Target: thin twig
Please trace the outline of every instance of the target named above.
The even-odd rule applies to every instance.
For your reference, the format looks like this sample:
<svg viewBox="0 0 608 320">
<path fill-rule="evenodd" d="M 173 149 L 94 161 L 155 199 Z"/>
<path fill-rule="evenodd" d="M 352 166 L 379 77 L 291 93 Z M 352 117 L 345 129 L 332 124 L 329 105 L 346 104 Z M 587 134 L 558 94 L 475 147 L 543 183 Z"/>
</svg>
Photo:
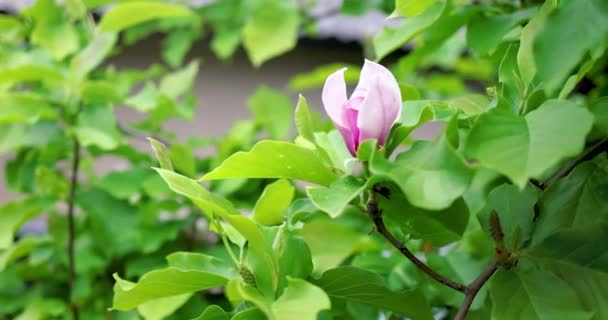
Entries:
<svg viewBox="0 0 608 320">
<path fill-rule="evenodd" d="M 451 280 L 437 273 L 420 260 L 403 244 L 394 237 L 386 227 L 383 220 L 382 215 L 377 203 L 375 196 L 375 192 L 371 191 L 367 206 L 367 211 L 375 225 L 377 231 L 382 235 L 420 270 L 439 282 L 453 289 L 464 293 L 466 288 L 464 285 Z"/>
<path fill-rule="evenodd" d="M 465 298 L 457 314 L 454 319 L 457 320 L 464 320 L 466 315 L 476 296 L 479 291 L 483 286 L 492 276 L 496 271 L 498 267 L 498 263 L 495 259 L 474 281 L 465 288 Z"/>
<path fill-rule="evenodd" d="M 76 277 L 75 268 L 76 270 L 74 246 L 75 238 L 75 229 L 74 214 L 76 190 L 78 181 L 78 173 L 80 162 L 80 145 L 77 139 L 74 137 L 73 148 L 73 153 L 72 168 L 70 186 L 68 201 L 68 210 L 67 214 L 68 224 L 68 241 L 67 245 L 68 265 L 68 275 L 69 297 L 70 307 L 72 314 L 73 320 L 79 320 L 79 313 L 77 305 L 72 301 L 74 290 Z"/>
<path fill-rule="evenodd" d="M 558 172 L 544 183 L 545 187 L 548 187 L 556 182 L 561 178 L 567 175 L 580 163 L 584 161 L 590 160 L 602 152 L 608 150 L 608 138 L 604 138 L 576 158 Z"/>
</svg>

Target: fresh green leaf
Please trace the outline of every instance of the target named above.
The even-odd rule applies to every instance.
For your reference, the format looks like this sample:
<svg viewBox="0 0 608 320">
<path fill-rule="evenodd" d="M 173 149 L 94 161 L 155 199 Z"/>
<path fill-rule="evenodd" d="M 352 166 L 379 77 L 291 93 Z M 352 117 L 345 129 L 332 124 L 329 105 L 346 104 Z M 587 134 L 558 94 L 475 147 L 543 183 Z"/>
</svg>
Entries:
<svg viewBox="0 0 608 320">
<path fill-rule="evenodd" d="M 395 10 L 390 17 L 405 17 L 409 18 L 417 16 L 423 12 L 437 0 L 395 0 Z"/>
<path fill-rule="evenodd" d="M 297 40 L 297 33 L 299 25 L 299 16 L 295 1 L 291 0 L 285 1 L 265 1 L 255 12 L 251 18 L 245 25 L 243 31 L 243 43 L 251 61 L 256 67 L 262 64 L 266 61 L 290 50 L 295 47 Z"/>
<path fill-rule="evenodd" d="M 261 86 L 256 91 L 248 100 L 247 102 L 256 122 L 267 130 L 271 139 L 277 140 L 286 138 L 290 131 L 291 127 L 291 120 L 293 117 L 293 112 L 291 104 L 288 98 L 279 92 L 271 89 L 265 86 Z"/>
<path fill-rule="evenodd" d="M 228 316 L 224 310 L 219 306 L 215 305 L 211 305 L 206 308 L 205 309 L 202 314 L 191 320 L 229 320 Z"/>
<path fill-rule="evenodd" d="M 256 203 L 254 208 L 253 217 L 255 221 L 264 225 L 274 225 L 282 223 L 284 219 L 283 214 L 292 201 L 295 189 L 288 180 L 280 179 L 266 186 L 262 194 Z"/>
<path fill-rule="evenodd" d="M 84 108 L 82 112 L 79 114 L 78 123 L 75 129 L 75 133 L 80 143 L 84 146 L 96 146 L 105 150 L 109 150 L 117 148 L 123 141 L 121 136 L 118 130 L 113 107 L 108 105 L 91 105 Z"/>
<path fill-rule="evenodd" d="M 126 2 L 118 4 L 105 13 L 99 25 L 100 31 L 118 32 L 140 23 L 160 18 L 177 17 L 187 17 L 192 13 L 185 7 L 170 3 L 141 1 L 134 1 L 132 2 Z"/>
<path fill-rule="evenodd" d="M 405 44 L 418 34 L 432 25 L 441 15 L 445 6 L 442 2 L 435 2 L 419 15 L 406 20 L 402 25 L 396 28 L 385 27 L 373 38 L 373 45 L 376 60 L 380 60 L 389 54 Z"/>
<path fill-rule="evenodd" d="M 496 170 L 508 177 L 522 189 L 529 177 L 538 177 L 565 158 L 576 155 L 583 149 L 586 135 L 590 131 L 593 120 L 592 115 L 586 110 L 566 101 L 549 100 L 532 112 L 523 117 L 495 109 L 481 116 L 470 133 L 465 145 L 465 154 L 470 158 L 476 159 L 483 166 Z"/>
<path fill-rule="evenodd" d="M 336 217 L 341 214 L 348 204 L 364 190 L 365 186 L 364 182 L 351 176 L 345 176 L 335 181 L 327 188 L 319 187 L 320 188 L 312 187 L 307 188 L 307 194 L 317 208 L 327 213 L 332 217 Z"/>
<path fill-rule="evenodd" d="M 254 146 L 249 152 L 237 152 L 227 159 L 217 168 L 203 176 L 200 180 L 208 180 L 238 178 L 286 178 L 302 180 L 323 185 L 328 185 L 336 179 L 336 175 L 322 163 L 318 156 L 311 150 L 287 142 L 275 141 L 261 141 Z"/>
</svg>

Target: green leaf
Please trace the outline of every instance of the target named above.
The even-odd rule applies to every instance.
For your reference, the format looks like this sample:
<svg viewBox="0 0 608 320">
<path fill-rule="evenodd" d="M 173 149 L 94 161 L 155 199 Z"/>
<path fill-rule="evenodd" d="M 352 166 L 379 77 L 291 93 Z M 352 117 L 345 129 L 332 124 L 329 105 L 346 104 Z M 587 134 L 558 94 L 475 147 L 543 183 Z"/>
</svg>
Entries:
<svg viewBox="0 0 608 320">
<path fill-rule="evenodd" d="M 0 93 L 0 123 L 14 123 L 18 122 L 33 123 L 43 119 L 54 119 L 58 116 L 55 111 L 45 100 L 43 97 L 34 94 L 26 93 Z"/>
<path fill-rule="evenodd" d="M 354 159 L 347 148 L 343 138 L 339 131 L 334 129 L 328 132 L 314 132 L 314 140 L 317 144 L 320 156 L 327 157 L 329 161 L 333 166 L 333 168 L 337 169 L 345 173 L 351 173 L 354 165 Z"/>
<path fill-rule="evenodd" d="M 334 220 L 324 219 L 316 219 L 305 224 L 299 234 L 306 242 L 310 248 L 315 272 L 322 272 L 326 270 L 337 266 L 345 259 L 354 253 L 360 250 L 370 249 L 374 247 L 372 240 L 365 234 L 360 234 L 356 232 L 351 228 L 340 224 Z"/>
<path fill-rule="evenodd" d="M 267 1 L 256 10 L 254 14 L 245 25 L 243 31 L 243 43 L 251 61 L 256 67 L 262 64 L 266 61 L 290 50 L 295 47 L 297 40 L 297 34 L 300 21 L 295 1 L 289 0 L 287 1 Z"/>
<path fill-rule="evenodd" d="M 213 51 L 220 59 L 225 60 L 232 56 L 238 47 L 240 43 L 241 39 L 241 29 L 235 28 L 225 27 L 216 29 L 211 42 L 211 47 Z"/>
<path fill-rule="evenodd" d="M 251 308 L 239 312 L 234 315 L 231 319 L 232 320 L 267 320 L 266 316 L 260 309 L 256 308 Z"/>
<path fill-rule="evenodd" d="M 291 143 L 278 141 L 267 141 L 258 142 L 249 152 L 237 152 L 224 161 L 221 165 L 202 177 L 201 180 L 208 180 L 238 178 L 286 178 L 302 180 L 323 185 L 328 185 L 337 178 L 335 174 L 321 162 L 317 154 L 310 150 Z"/>
<path fill-rule="evenodd" d="M 594 114 L 594 125 L 599 131 L 605 135 L 608 135 L 608 96 L 600 98 L 589 106 L 590 111 Z"/>
<path fill-rule="evenodd" d="M 215 305 L 211 305 L 206 308 L 205 309 L 202 314 L 191 320 L 229 320 L 228 316 L 224 310 L 219 306 Z"/>
<path fill-rule="evenodd" d="M 394 184 L 390 184 L 382 183 L 381 185 L 389 190 L 389 194 L 388 198 L 380 195 L 377 196 L 378 206 L 382 211 L 388 225 L 392 227 L 399 228 L 401 232 L 415 239 L 423 239 L 430 242 L 434 246 L 440 247 L 459 240 L 466 229 L 469 218 L 469 211 L 465 203 L 462 199 L 457 199 L 447 208 L 440 210 L 426 210 L 415 206 L 407 200 L 399 188 Z"/>
<path fill-rule="evenodd" d="M 173 169 L 169 151 L 164 144 L 152 138 L 147 138 L 149 141 L 157 159 L 158 159 L 160 165 L 163 170 L 173 171 Z"/>
<path fill-rule="evenodd" d="M 320 115 L 314 110 L 310 108 L 305 97 L 299 94 L 298 102 L 295 111 L 295 121 L 298 132 L 301 136 L 310 141 L 315 143 L 314 133 L 319 131 L 323 131 L 323 127 Z"/>
<path fill-rule="evenodd" d="M 79 207 L 85 212 L 89 224 L 87 228 L 94 238 L 97 245 L 97 250 L 101 251 L 108 257 L 123 256 L 133 251 L 136 247 L 139 233 L 138 224 L 138 214 L 137 209 L 126 201 L 117 199 L 100 189 L 91 189 L 77 193 L 76 202 Z"/>
<path fill-rule="evenodd" d="M 80 79 L 87 75 L 90 72 L 100 65 L 113 48 L 117 40 L 117 36 L 115 33 L 103 32 L 99 32 L 94 35 L 94 37 L 89 44 L 72 59 L 70 65 L 70 73 L 72 78 Z"/>
<path fill-rule="evenodd" d="M 593 120 L 592 115 L 586 110 L 566 101 L 549 100 L 533 111 L 523 117 L 495 109 L 479 117 L 475 125 L 468 136 L 465 146 L 465 154 L 470 158 L 476 159 L 481 165 L 495 170 L 505 175 L 522 189 L 529 177 L 538 177 L 567 157 L 579 154 L 583 149 L 586 135 L 590 131 Z"/>
<path fill-rule="evenodd" d="M 289 81 L 288 85 L 291 90 L 298 91 L 308 90 L 322 87 L 324 84 L 328 76 L 338 70 L 343 68 L 347 68 L 344 74 L 344 80 L 347 85 L 353 85 L 358 82 L 360 75 L 361 67 L 356 65 L 344 63 L 332 63 L 316 67 L 310 71 L 294 75 Z"/>
<path fill-rule="evenodd" d="M 375 53 L 375 59 L 380 60 L 409 41 L 418 34 L 432 25 L 441 15 L 444 10 L 445 6 L 442 2 L 436 2 L 431 5 L 421 14 L 412 18 L 406 20 L 401 26 L 394 28 L 385 27 L 373 38 L 373 46 Z"/>
<path fill-rule="evenodd" d="M 467 27 L 467 43 L 477 54 L 482 55 L 488 53 L 496 48 L 503 40 L 506 35 L 516 26 L 530 19 L 537 11 L 535 7 L 530 9 L 517 11 L 510 14 L 490 16 L 484 15 L 480 15 L 470 21 Z"/>
<path fill-rule="evenodd" d="M 53 203 L 52 199 L 32 197 L 21 200 L 8 202 L 6 202 L 0 206 L 0 250 L 7 248 L 13 244 L 13 239 L 15 234 L 23 224 L 49 208 Z"/>
<path fill-rule="evenodd" d="M 39 0 L 32 6 L 23 11 L 24 16 L 34 19 L 34 28 L 30 35 L 30 39 L 33 44 L 41 46 L 47 50 L 58 60 L 63 60 L 65 57 L 79 49 L 79 36 L 75 26 L 67 19 L 65 10 L 52 0 Z"/>
<path fill-rule="evenodd" d="M 165 169 L 155 169 L 173 191 L 190 199 L 193 203 L 199 207 L 206 216 L 212 220 L 215 214 L 225 218 L 229 215 L 238 215 L 239 213 L 228 200 L 215 195 L 211 193 L 203 187 L 195 180 L 186 177 Z"/>
<path fill-rule="evenodd" d="M 324 291 L 318 287 L 302 279 L 288 278 L 288 284 L 283 293 L 276 301 L 272 303 L 271 309 L 275 319 L 280 319 L 286 315 L 291 319 L 298 320 L 316 320 L 318 312 L 330 308 L 330 299 Z"/>
<path fill-rule="evenodd" d="M 397 17 L 405 17 L 409 18 L 414 17 L 420 14 L 426 10 L 431 5 L 437 1 L 435 0 L 395 0 L 395 9 L 393 13 L 389 16 L 390 18 Z"/>
<path fill-rule="evenodd" d="M 284 218 L 283 214 L 292 201 L 295 189 L 288 180 L 280 179 L 266 186 L 262 194 L 256 203 L 254 208 L 253 217 L 255 221 L 264 225 L 274 225 L 283 223 Z"/>
<path fill-rule="evenodd" d="M 15 150 L 22 146 L 40 146 L 45 145 L 58 139 L 64 139 L 63 131 L 59 126 L 58 122 L 52 121 L 41 121 L 31 124 L 22 123 L 4 124 L 0 124 L 0 152 L 3 152 Z"/>
<path fill-rule="evenodd" d="M 142 315 L 145 320 L 162 320 L 174 313 L 178 309 L 188 301 L 192 295 L 192 293 L 187 293 L 185 294 L 177 295 L 155 299 L 145 303 L 139 305 L 137 309 L 140 315 Z"/>
<path fill-rule="evenodd" d="M 174 99 L 188 92 L 192 86 L 196 78 L 197 73 L 199 69 L 199 64 L 198 60 L 193 60 L 186 66 L 167 75 L 162 78 L 160 83 L 159 90 L 160 92 L 170 98 Z"/>
<path fill-rule="evenodd" d="M 564 229 L 581 231 L 594 226 L 608 222 L 608 197 L 605 197 L 606 191 L 605 187 L 608 180 L 608 161 L 605 154 L 591 161 L 587 161 L 580 164 L 566 177 L 561 179 L 543 192 L 539 202 L 539 214 L 535 229 L 532 245 L 536 245 L 554 233 Z"/>
<path fill-rule="evenodd" d="M 524 190 L 519 190 L 516 186 L 509 184 L 502 184 L 494 189 L 489 193 L 486 205 L 478 215 L 478 219 L 488 234 L 491 234 L 490 219 L 491 212 L 495 211 L 499 218 L 504 235 L 505 244 L 509 252 L 515 252 L 521 248 L 523 244 L 529 240 L 532 232 L 534 215 L 534 207 L 538 198 L 537 194 L 533 187 L 529 184 Z"/>
<path fill-rule="evenodd" d="M 133 182 L 139 182 L 145 180 L 152 175 L 155 175 L 153 170 L 146 168 L 133 168 L 123 171 L 115 171 L 111 172 L 98 181 L 96 185 L 118 199 L 127 199 L 141 191 L 142 185 Z"/>
<path fill-rule="evenodd" d="M 315 205 L 316 207 L 330 215 L 333 218 L 339 216 L 350 202 L 360 194 L 365 189 L 365 182 L 352 176 L 343 176 L 343 177 L 335 181 L 327 188 L 320 188 L 310 187 L 306 190 L 309 197 Z"/>
<path fill-rule="evenodd" d="M 584 311 L 583 306 L 576 294 L 565 282 L 550 272 L 540 270 L 536 271 L 523 272 L 501 271 L 493 276 L 490 285 L 490 291 L 494 304 L 492 319 L 502 320 L 513 319 L 562 319 L 583 320 L 592 318 L 592 313 Z"/>
<path fill-rule="evenodd" d="M 118 130 L 113 107 L 109 105 L 91 105 L 85 107 L 79 115 L 77 125 L 75 129 L 76 136 L 81 144 L 86 147 L 91 146 L 96 146 L 105 150 L 109 150 L 117 148 L 123 141 Z"/>
<path fill-rule="evenodd" d="M 117 274 L 113 274 L 115 279 L 113 304 L 112 308 L 116 310 L 129 310 L 148 302 L 158 299 L 200 291 L 223 285 L 235 275 L 234 269 L 217 258 L 193 253 L 181 253 L 168 256 L 170 266 L 164 269 L 151 271 L 143 275 L 136 284 L 122 279 Z"/>
<path fill-rule="evenodd" d="M 279 92 L 271 89 L 265 86 L 260 86 L 252 96 L 248 99 L 247 103 L 254 116 L 255 122 L 266 129 L 271 139 L 278 140 L 286 138 L 291 128 L 291 122 L 293 118 L 293 112 L 291 104 L 288 98 Z"/>
<path fill-rule="evenodd" d="M 608 35 L 608 2 L 601 0 L 590 0 L 586 1 L 560 1 L 556 10 L 546 18 L 543 26 L 534 39 L 533 52 L 538 78 L 543 84 L 547 92 L 552 92 L 557 89 L 587 54 L 595 58 L 600 57 L 608 44 L 605 39 Z M 562 43 L 568 43 L 568 50 L 559 50 Z M 581 20 L 587 23 L 580 24 Z M 577 30 L 576 34 L 571 30 Z"/>
<path fill-rule="evenodd" d="M 201 35 L 202 25 L 198 24 L 184 28 L 180 28 L 168 34 L 163 43 L 163 49 L 162 54 L 165 61 L 172 67 L 176 67 L 182 64 L 186 55 L 194 43 Z"/>
<path fill-rule="evenodd" d="M 42 244 L 48 243 L 52 240 L 46 237 L 41 237 L 25 236 L 16 243 L 2 251 L 0 251 L 0 272 L 4 271 L 7 266 L 11 263 L 29 254 L 38 246 Z"/>
<path fill-rule="evenodd" d="M 400 154 L 393 163 L 387 160 L 381 155 L 375 152 L 370 162 L 370 171 L 375 175 L 385 177 L 396 183 L 404 193 L 410 203 L 418 207 L 430 210 L 438 210 L 447 208 L 466 191 L 473 177 L 473 172 L 450 144 L 445 137 L 441 137 L 437 142 L 417 141 L 410 150 Z"/>
<path fill-rule="evenodd" d="M 101 31 L 119 32 L 130 27 L 143 22 L 161 18 L 176 17 L 186 17 L 192 14 L 187 8 L 174 4 L 159 2 L 134 1 L 121 3 L 114 6 L 107 12 L 103 16 L 99 26 Z"/>
<path fill-rule="evenodd" d="M 409 290 L 398 292 L 394 292 L 388 289 L 380 276 L 374 273 L 361 269 L 348 266 L 327 270 L 319 280 L 315 281 L 315 284 L 322 288 L 332 299 L 336 299 L 350 301 L 369 305 L 394 312 L 415 319 L 433 319 L 433 315 L 429 303 L 424 296 L 419 290 Z"/>
</svg>

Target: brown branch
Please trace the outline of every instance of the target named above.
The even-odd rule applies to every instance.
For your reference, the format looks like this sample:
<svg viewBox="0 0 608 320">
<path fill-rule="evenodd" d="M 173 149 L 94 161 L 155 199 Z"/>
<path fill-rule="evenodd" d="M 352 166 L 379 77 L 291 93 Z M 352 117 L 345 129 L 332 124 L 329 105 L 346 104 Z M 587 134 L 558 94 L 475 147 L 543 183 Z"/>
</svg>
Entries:
<svg viewBox="0 0 608 320">
<path fill-rule="evenodd" d="M 453 289 L 461 292 L 465 292 L 466 288 L 464 285 L 451 280 L 439 274 L 433 270 L 423 262 L 416 257 L 408 248 L 394 237 L 386 227 L 383 220 L 381 211 L 378 206 L 375 196 L 375 191 L 370 191 L 370 198 L 367 204 L 367 211 L 373 222 L 377 231 L 382 235 L 397 249 L 420 270 L 435 280 Z"/>
<path fill-rule="evenodd" d="M 69 298 L 69 302 L 73 320 L 79 320 L 79 313 L 77 305 L 72 301 L 74 290 L 76 276 L 75 269 L 76 269 L 75 262 L 75 253 L 74 249 L 75 235 L 74 210 L 75 206 L 75 199 L 80 161 L 80 145 L 77 139 L 74 137 L 73 148 L 73 153 L 72 168 L 70 186 L 68 201 L 68 209 L 67 213 L 68 225 L 68 241 L 67 245 L 68 265 L 68 276 Z"/>
<path fill-rule="evenodd" d="M 465 288 L 465 298 L 457 314 L 454 319 L 457 320 L 464 320 L 466 315 L 476 296 L 479 291 L 483 286 L 492 276 L 496 271 L 498 267 L 498 263 L 495 259 L 474 281 Z"/>
</svg>

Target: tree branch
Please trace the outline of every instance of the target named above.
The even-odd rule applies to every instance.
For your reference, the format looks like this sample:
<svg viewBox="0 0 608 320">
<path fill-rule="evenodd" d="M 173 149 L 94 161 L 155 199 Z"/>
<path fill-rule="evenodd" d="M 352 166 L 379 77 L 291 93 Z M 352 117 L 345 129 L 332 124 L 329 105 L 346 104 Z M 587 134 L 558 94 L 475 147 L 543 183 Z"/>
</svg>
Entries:
<svg viewBox="0 0 608 320">
<path fill-rule="evenodd" d="M 453 289 L 461 292 L 465 292 L 466 288 L 464 285 L 451 280 L 437 273 L 420 260 L 403 244 L 394 237 L 386 227 L 383 220 L 381 211 L 378 206 L 376 199 L 375 193 L 372 189 L 370 193 L 370 198 L 367 204 L 367 211 L 371 218 L 378 232 L 382 235 L 397 249 L 420 270 L 435 280 Z"/>
<path fill-rule="evenodd" d="M 556 182 L 561 178 L 567 175 L 580 163 L 584 161 L 590 160 L 604 151 L 608 151 L 608 138 L 605 138 L 600 141 L 588 149 L 580 155 L 559 171 L 548 180 L 544 184 L 545 187 L 548 187 Z"/>
<path fill-rule="evenodd" d="M 77 305 L 72 300 L 76 277 L 75 268 L 76 270 L 75 261 L 74 243 L 75 241 L 75 223 L 74 218 L 75 198 L 78 181 L 78 173 L 80 162 L 80 145 L 77 139 L 74 137 L 73 148 L 72 170 L 71 174 L 70 187 L 68 199 L 68 209 L 67 213 L 68 225 L 68 241 L 67 245 L 68 265 L 68 276 L 69 298 L 69 302 L 73 320 L 79 320 L 79 313 Z"/>
<path fill-rule="evenodd" d="M 498 267 L 498 263 L 495 259 L 474 281 L 465 288 L 465 298 L 457 314 L 454 319 L 457 320 L 464 320 L 467 313 L 481 287 L 487 282 L 496 271 Z"/>
</svg>

